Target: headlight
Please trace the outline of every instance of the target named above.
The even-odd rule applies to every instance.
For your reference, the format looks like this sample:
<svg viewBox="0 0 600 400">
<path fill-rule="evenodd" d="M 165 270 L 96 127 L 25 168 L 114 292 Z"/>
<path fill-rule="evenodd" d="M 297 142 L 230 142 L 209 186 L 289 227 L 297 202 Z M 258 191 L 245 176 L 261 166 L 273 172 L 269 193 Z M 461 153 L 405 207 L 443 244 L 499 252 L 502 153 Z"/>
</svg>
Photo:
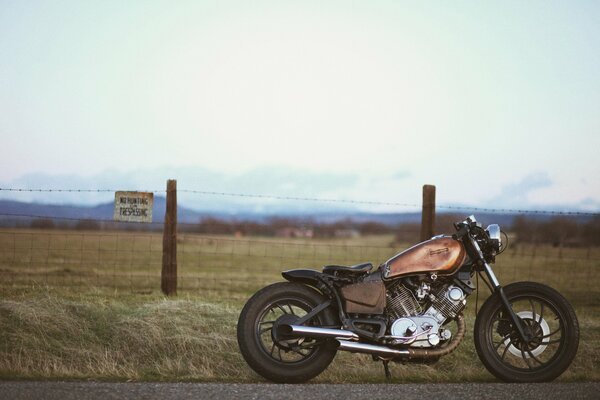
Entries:
<svg viewBox="0 0 600 400">
<path fill-rule="evenodd" d="M 495 250 L 498 251 L 500 250 L 502 242 L 501 237 L 501 231 L 499 225 L 495 224 L 490 224 L 486 229 L 486 231 L 489 237 L 490 241 L 490 243 Z"/>
</svg>

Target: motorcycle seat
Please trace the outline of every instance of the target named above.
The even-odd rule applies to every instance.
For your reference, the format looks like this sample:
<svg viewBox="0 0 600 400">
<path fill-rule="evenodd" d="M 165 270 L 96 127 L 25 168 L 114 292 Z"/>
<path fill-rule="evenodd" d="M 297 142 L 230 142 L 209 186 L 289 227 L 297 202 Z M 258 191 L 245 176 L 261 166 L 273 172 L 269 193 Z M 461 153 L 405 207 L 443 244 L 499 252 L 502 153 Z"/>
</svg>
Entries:
<svg viewBox="0 0 600 400">
<path fill-rule="evenodd" d="M 323 272 L 327 274 L 333 275 L 336 273 L 355 275 L 360 275 L 369 272 L 373 267 L 373 263 L 363 263 L 351 266 L 332 265 L 328 265 L 323 267 Z"/>
</svg>

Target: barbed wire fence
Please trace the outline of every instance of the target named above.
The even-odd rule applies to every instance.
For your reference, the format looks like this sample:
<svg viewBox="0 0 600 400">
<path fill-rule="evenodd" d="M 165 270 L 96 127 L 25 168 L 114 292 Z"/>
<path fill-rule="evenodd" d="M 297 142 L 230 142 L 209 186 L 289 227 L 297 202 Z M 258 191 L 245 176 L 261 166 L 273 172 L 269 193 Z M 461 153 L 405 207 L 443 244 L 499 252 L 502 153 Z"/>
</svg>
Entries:
<svg viewBox="0 0 600 400">
<path fill-rule="evenodd" d="M 0 288 L 16 288 L 43 285 L 78 289 L 97 288 L 140 293 L 156 293 L 160 290 L 163 247 L 163 222 L 141 223 L 116 222 L 109 218 L 87 218 L 83 216 L 48 215 L 36 213 L 21 213 L 0 209 L 0 221 L 6 223 L 0 229 Z M 281 270 L 296 268 L 319 268 L 328 264 L 350 265 L 361 262 L 372 262 L 376 266 L 417 241 L 420 227 L 416 224 L 398 226 L 391 235 L 358 236 L 350 230 L 337 237 L 288 237 L 293 235 L 249 236 L 239 232 L 198 231 L 199 223 L 179 222 L 177 240 L 177 288 L 181 291 L 193 291 L 209 297 L 244 299 L 252 292 L 268 283 L 281 280 Z M 514 245 L 498 258 L 496 271 L 503 283 L 519 280 L 535 280 L 548 283 L 574 296 L 598 290 L 597 273 L 600 269 L 600 248 L 592 245 L 569 247 L 533 242 Z M 267 200 L 358 204 L 419 209 L 422 205 L 397 202 L 315 198 L 178 189 L 180 193 L 201 196 L 237 197 Z M 596 218 L 600 213 L 557 210 L 533 210 L 462 207 L 442 204 L 434 207 L 448 212 L 459 211 L 466 215 L 479 212 L 506 214 Z M 115 193 L 115 189 L 46 189 L 0 188 L 0 192 L 27 193 Z M 149 190 L 154 194 L 165 195 L 166 190 Z M 413 242 L 397 239 L 415 237 Z M 203 221 L 205 229 L 211 222 Z"/>
</svg>

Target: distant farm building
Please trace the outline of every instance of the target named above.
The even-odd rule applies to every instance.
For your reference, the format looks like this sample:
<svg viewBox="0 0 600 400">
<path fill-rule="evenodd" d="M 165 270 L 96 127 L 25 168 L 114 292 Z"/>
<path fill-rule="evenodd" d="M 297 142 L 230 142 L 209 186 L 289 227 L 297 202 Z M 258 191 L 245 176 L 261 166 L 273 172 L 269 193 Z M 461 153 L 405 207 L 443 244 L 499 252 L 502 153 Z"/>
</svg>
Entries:
<svg viewBox="0 0 600 400">
<path fill-rule="evenodd" d="M 276 231 L 276 237 L 295 238 L 311 238 L 315 235 L 312 229 L 300 228 L 286 227 Z"/>
<path fill-rule="evenodd" d="M 360 232 L 356 229 L 338 229 L 334 231 L 334 236 L 338 238 L 356 238 L 361 236 Z"/>
</svg>

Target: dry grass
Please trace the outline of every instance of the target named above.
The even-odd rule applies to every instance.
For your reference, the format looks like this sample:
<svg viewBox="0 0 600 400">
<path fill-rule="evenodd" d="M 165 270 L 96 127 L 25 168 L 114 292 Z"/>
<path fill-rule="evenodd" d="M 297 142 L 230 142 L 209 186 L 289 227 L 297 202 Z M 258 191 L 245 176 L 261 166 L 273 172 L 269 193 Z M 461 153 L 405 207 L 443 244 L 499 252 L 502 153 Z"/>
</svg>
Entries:
<svg viewBox="0 0 600 400">
<path fill-rule="evenodd" d="M 199 299 L 176 299 L 154 298 L 150 300 L 137 296 L 114 298 L 101 295 L 70 296 L 40 288 L 34 293 L 2 300 L 0 304 L 1 343 L 0 354 L 0 373 L 6 377 L 33 377 L 127 379 L 188 379 L 217 380 L 222 376 L 234 377 L 237 368 L 235 342 L 231 333 L 235 329 L 236 309 L 227 305 L 203 302 Z"/>
<path fill-rule="evenodd" d="M 104 232 L 101 236 L 32 231 L 22 236 L 0 235 L 0 267 L 5 278 L 0 285 L 0 378 L 221 381 L 254 382 L 263 380 L 248 368 L 240 355 L 235 338 L 235 327 L 239 311 L 248 297 L 259 288 L 270 282 L 281 280 L 279 273 L 281 269 L 304 266 L 315 267 L 328 261 L 337 262 L 382 261 L 396 251 L 389 237 L 307 242 L 286 240 L 261 240 L 257 242 L 223 237 L 209 238 L 190 235 L 183 237 L 180 244 L 180 278 L 179 297 L 168 300 L 159 294 L 159 253 L 153 246 L 159 236 L 119 233 L 129 251 L 113 253 L 114 238 Z M 580 322 L 582 337 L 576 361 L 560 380 L 600 380 L 600 369 L 595 365 L 600 357 L 600 291 L 598 277 L 598 250 L 568 249 L 558 256 L 557 249 L 540 247 L 536 249 L 519 247 L 500 257 L 497 270 L 501 281 L 536 280 L 550 284 L 563 292 L 574 305 Z M 408 382 L 450 382 L 495 380 L 485 370 L 475 354 L 471 334 L 474 318 L 474 297 L 466 311 L 468 329 L 466 338 L 457 351 L 433 366 L 393 364 L 392 372 L 396 380 Z M 384 382 L 381 363 L 375 363 L 367 356 L 343 353 L 338 355 L 329 369 L 313 382 Z"/>
<path fill-rule="evenodd" d="M 0 304 L 0 376 L 6 378 L 30 378 L 124 380 L 219 381 L 253 382 L 263 380 L 248 368 L 239 353 L 235 337 L 235 326 L 241 303 L 208 302 L 197 296 L 183 295 L 176 299 L 166 299 L 156 295 L 123 295 L 115 296 L 105 293 L 72 294 L 43 287 L 35 287 L 25 293 L 5 292 Z M 456 352 L 432 366 L 420 365 L 393 365 L 392 370 L 397 380 L 405 382 L 450 382 L 495 380 L 483 368 L 475 353 L 469 328 L 465 340 Z M 583 380 L 600 380 L 600 370 L 594 365 L 600 355 L 600 320 L 597 307 L 577 309 L 582 329 L 581 347 L 574 364 L 560 379 L 564 381 Z M 382 364 L 373 362 L 370 357 L 343 353 L 339 355 L 327 371 L 314 382 L 383 382 Z M 466 315 L 469 327 L 473 326 L 474 312 L 468 308 Z"/>
</svg>

